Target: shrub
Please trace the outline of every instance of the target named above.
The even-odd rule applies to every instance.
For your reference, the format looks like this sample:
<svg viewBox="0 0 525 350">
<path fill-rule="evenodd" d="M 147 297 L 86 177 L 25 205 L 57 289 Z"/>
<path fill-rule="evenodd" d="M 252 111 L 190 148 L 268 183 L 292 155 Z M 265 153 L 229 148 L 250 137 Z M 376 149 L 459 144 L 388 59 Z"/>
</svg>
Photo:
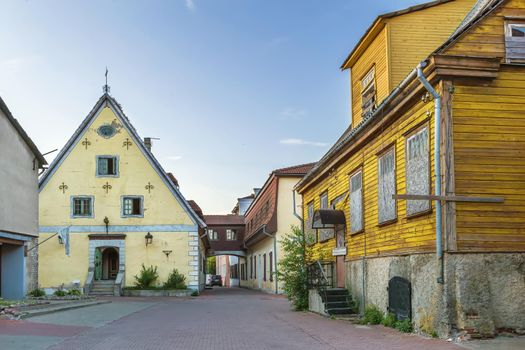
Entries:
<svg viewBox="0 0 525 350">
<path fill-rule="evenodd" d="M 80 296 L 82 294 L 80 290 L 78 289 L 71 289 L 66 293 L 69 295 L 76 296 Z"/>
<path fill-rule="evenodd" d="M 196 297 L 199 296 L 199 292 L 195 290 L 195 292 L 194 290 L 191 294 L 192 297 Z"/>
<path fill-rule="evenodd" d="M 167 281 L 164 283 L 163 287 L 166 289 L 186 289 L 187 287 L 185 283 L 186 279 L 186 278 L 183 274 L 179 273 L 177 269 L 173 269 L 169 275 Z"/>
<path fill-rule="evenodd" d="M 154 266 L 156 267 L 151 266 L 147 268 L 142 263 L 142 268 L 138 275 L 134 275 L 135 281 L 135 285 L 140 288 L 146 288 L 152 286 L 159 276 L 157 270 L 157 266 Z"/>
<path fill-rule="evenodd" d="M 395 327 L 395 329 L 405 333 L 411 333 L 413 330 L 412 324 L 410 319 L 404 319 L 406 320 L 396 322 Z"/>
<path fill-rule="evenodd" d="M 367 325 L 368 324 L 376 325 L 381 323 L 383 318 L 383 314 L 379 309 L 378 307 L 374 305 L 370 305 L 365 308 L 364 315 L 364 321 Z"/>
<path fill-rule="evenodd" d="M 388 314 L 384 316 L 382 322 L 380 323 L 386 327 L 389 327 L 394 328 L 396 324 L 397 320 L 395 315 L 392 313 L 388 313 Z"/>
<path fill-rule="evenodd" d="M 63 297 L 67 295 L 67 292 L 63 290 L 56 290 L 54 293 L 55 296 L 59 297 Z"/>
<path fill-rule="evenodd" d="M 42 297 L 46 295 L 45 291 L 41 289 L 37 288 L 29 292 L 28 295 L 32 297 Z"/>
<path fill-rule="evenodd" d="M 291 226 L 291 233 L 288 234 L 280 241 L 283 251 L 282 257 L 279 263 L 279 267 L 277 275 L 279 281 L 283 282 L 283 288 L 287 297 L 291 302 L 295 310 L 304 310 L 308 309 L 308 291 L 307 261 L 309 261 L 309 251 L 306 247 L 305 239 L 302 230 L 296 226 Z"/>
</svg>

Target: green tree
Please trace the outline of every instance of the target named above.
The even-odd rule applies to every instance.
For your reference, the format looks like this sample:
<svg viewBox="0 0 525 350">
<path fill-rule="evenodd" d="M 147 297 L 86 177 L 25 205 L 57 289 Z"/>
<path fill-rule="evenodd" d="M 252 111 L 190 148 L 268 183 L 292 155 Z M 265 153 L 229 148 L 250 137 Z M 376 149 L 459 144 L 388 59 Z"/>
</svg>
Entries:
<svg viewBox="0 0 525 350">
<path fill-rule="evenodd" d="M 208 257 L 206 261 L 206 273 L 209 274 L 215 275 L 216 273 L 216 257 L 214 256 L 210 257 Z"/>
<path fill-rule="evenodd" d="M 280 242 L 282 247 L 283 253 L 279 263 L 278 278 L 283 283 L 285 293 L 292 304 L 295 310 L 304 310 L 308 309 L 308 290 L 307 263 L 309 260 L 310 254 L 307 248 L 304 235 L 300 228 L 292 225 L 291 230 Z"/>
</svg>

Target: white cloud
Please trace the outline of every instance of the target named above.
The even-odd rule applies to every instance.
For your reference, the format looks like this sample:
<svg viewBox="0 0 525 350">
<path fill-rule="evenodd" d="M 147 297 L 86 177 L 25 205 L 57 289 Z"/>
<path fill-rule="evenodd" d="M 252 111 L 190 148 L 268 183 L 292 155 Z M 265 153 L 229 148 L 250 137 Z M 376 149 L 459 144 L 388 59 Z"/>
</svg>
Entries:
<svg viewBox="0 0 525 350">
<path fill-rule="evenodd" d="M 325 147 L 329 144 L 322 142 L 308 141 L 306 140 L 294 138 L 286 138 L 288 139 L 283 139 L 279 141 L 280 144 L 301 146 L 303 145 L 321 147 Z"/>
<path fill-rule="evenodd" d="M 179 155 L 174 155 L 176 156 L 169 156 L 165 158 L 169 160 L 176 161 L 182 159 L 183 157 Z"/>
<path fill-rule="evenodd" d="M 283 119 L 299 120 L 307 114 L 307 110 L 292 108 L 288 107 L 283 110 L 280 114 Z"/>
<path fill-rule="evenodd" d="M 185 0 L 186 7 L 191 11 L 194 11 L 195 9 L 195 5 L 194 0 Z"/>
</svg>

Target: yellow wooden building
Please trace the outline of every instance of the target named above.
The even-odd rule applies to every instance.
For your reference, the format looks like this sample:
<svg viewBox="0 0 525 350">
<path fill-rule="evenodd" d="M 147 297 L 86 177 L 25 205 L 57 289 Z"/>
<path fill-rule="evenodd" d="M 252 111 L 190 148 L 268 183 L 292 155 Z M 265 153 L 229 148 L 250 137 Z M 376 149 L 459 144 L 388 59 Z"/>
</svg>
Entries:
<svg viewBox="0 0 525 350">
<path fill-rule="evenodd" d="M 151 142 L 147 139 L 143 142 L 115 99 L 105 92 L 40 179 L 39 211 L 40 235 L 39 258 L 39 286 L 50 291 L 57 288 L 83 287 L 86 293 L 104 292 L 119 295 L 124 286 L 132 286 L 142 266 L 158 266 L 159 284 L 163 283 L 174 268 L 185 275 L 188 287 L 195 290 L 203 287 L 204 281 L 202 272 L 204 248 L 197 232 L 206 226 L 179 191 L 178 185 L 166 173 L 151 152 Z"/>
<path fill-rule="evenodd" d="M 520 0 L 457 0 L 431 2 L 378 17 L 343 63 L 342 69 L 351 71 L 351 124 L 334 145 L 295 188 L 302 194 L 306 236 L 313 254 L 312 262 L 329 262 L 334 271 L 324 271 L 332 286 L 347 287 L 362 307 L 373 304 L 402 318 L 410 317 L 416 328 L 445 336 L 455 329 L 491 336 L 501 329 L 525 329 L 525 208 L 525 3 Z M 330 220 L 338 211 L 344 214 L 344 225 L 335 225 Z"/>
</svg>

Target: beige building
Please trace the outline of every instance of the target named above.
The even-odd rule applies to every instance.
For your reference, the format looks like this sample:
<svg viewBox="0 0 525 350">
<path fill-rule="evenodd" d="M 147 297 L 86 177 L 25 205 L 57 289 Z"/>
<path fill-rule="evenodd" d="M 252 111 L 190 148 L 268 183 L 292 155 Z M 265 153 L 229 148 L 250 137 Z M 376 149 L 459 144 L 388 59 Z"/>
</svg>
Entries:
<svg viewBox="0 0 525 350">
<path fill-rule="evenodd" d="M 282 293 L 283 289 L 276 277 L 277 268 L 282 255 L 282 251 L 279 243 L 283 236 L 290 232 L 293 225 L 301 226 L 299 214 L 301 210 L 297 204 L 301 203 L 301 198 L 297 197 L 294 204 L 294 185 L 315 165 L 312 163 L 273 170 L 245 214 L 246 231 L 244 241 L 244 245 L 246 249 L 246 258 L 241 259 L 240 268 L 240 286 L 251 288 L 273 293 Z"/>
</svg>

